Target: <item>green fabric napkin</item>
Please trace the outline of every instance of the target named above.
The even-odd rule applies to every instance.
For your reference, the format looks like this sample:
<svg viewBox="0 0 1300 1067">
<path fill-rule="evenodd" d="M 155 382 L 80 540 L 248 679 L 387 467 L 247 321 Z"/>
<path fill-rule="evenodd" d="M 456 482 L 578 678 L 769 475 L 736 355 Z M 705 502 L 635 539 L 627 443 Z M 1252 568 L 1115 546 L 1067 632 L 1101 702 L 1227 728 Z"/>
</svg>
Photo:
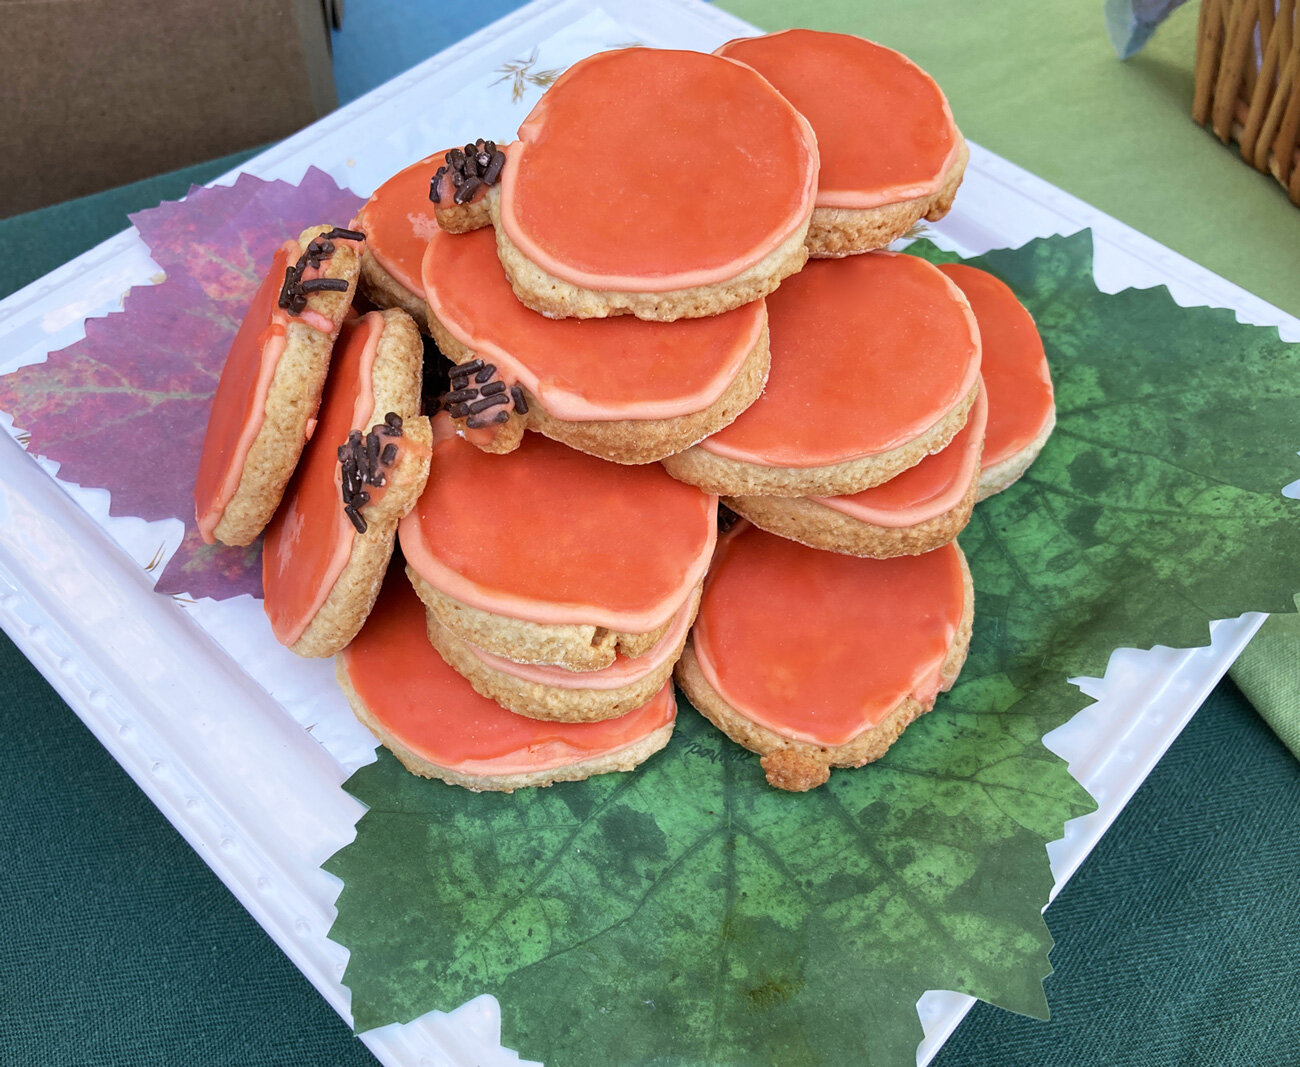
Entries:
<svg viewBox="0 0 1300 1067">
<path fill-rule="evenodd" d="M 1296 756 L 1300 758 L 1300 615 L 1275 615 L 1270 617 L 1230 670 L 1231 676 L 1243 693 L 1278 736 Z"/>
</svg>

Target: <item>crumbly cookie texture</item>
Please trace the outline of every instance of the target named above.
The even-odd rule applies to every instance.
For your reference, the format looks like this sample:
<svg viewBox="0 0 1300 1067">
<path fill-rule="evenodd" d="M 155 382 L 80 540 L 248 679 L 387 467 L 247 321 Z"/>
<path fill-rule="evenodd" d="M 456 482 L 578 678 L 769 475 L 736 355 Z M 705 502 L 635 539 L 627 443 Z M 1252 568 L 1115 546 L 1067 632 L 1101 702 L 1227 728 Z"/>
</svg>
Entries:
<svg viewBox="0 0 1300 1067">
<path fill-rule="evenodd" d="M 532 261 L 509 239 L 500 220 L 500 192 L 494 187 L 487 196 L 495 231 L 499 257 L 518 299 L 531 309 L 552 318 L 602 318 L 629 313 L 646 320 L 662 321 L 711 316 L 740 307 L 773 292 L 784 278 L 801 270 L 809 255 L 805 242 L 812 213 L 796 230 L 766 256 L 733 277 L 717 283 L 660 292 L 587 289 L 553 276 Z"/>
<path fill-rule="evenodd" d="M 360 293 L 378 309 L 399 308 L 406 312 L 424 333 L 428 333 L 429 311 L 424 296 L 412 292 L 390 274 L 367 248 L 362 255 L 359 287 Z"/>
<path fill-rule="evenodd" d="M 724 457 L 698 446 L 664 459 L 663 465 L 673 477 L 725 497 L 748 497 L 761 496 L 794 497 L 848 495 L 880 484 L 918 463 L 926 456 L 944 448 L 964 425 L 979 391 L 978 380 L 966 395 L 937 422 L 917 437 L 898 448 L 838 464 L 803 468 L 767 466 Z"/>
<path fill-rule="evenodd" d="M 732 740 L 761 756 L 760 764 L 771 786 L 788 791 L 805 791 L 826 783 L 832 767 L 860 767 L 882 756 L 910 723 L 934 705 L 906 696 L 880 723 L 866 729 L 843 745 L 825 746 L 789 738 L 754 722 L 729 704 L 705 678 L 689 639 L 675 670 L 676 681 L 695 707 Z M 947 691 L 958 677 L 968 651 L 972 627 L 974 592 L 969 570 L 962 555 L 964 606 L 960 624 L 940 669 L 940 691 Z"/>
<path fill-rule="evenodd" d="M 951 542 L 968 523 L 977 499 L 978 479 L 972 478 L 970 486 L 960 501 L 952 508 L 929 519 L 904 527 L 880 526 L 849 515 L 810 498 L 730 497 L 722 499 L 725 505 L 760 528 L 813 548 L 861 557 L 884 558 L 925 553 Z"/>
<path fill-rule="evenodd" d="M 336 662 L 336 677 L 356 716 L 372 733 L 411 772 L 422 777 L 433 778 L 474 791 L 512 792 L 520 788 L 548 786 L 556 782 L 581 780 L 596 774 L 632 770 L 668 743 L 675 725 L 675 719 L 637 741 L 615 751 L 547 770 L 495 776 L 466 774 L 433 763 L 414 753 L 377 721 L 350 682 L 341 657 Z"/>
<path fill-rule="evenodd" d="M 481 449 L 498 454 L 516 450 L 526 428 L 533 428 L 548 437 L 583 452 L 621 464 L 651 463 L 685 450 L 735 420 L 762 393 L 770 365 L 767 325 L 734 378 L 719 398 L 700 411 L 672 418 L 574 421 L 561 420 L 544 409 L 538 399 L 525 391 L 526 413 L 521 414 L 511 406 L 509 421 L 498 426 L 496 434 L 487 440 L 472 439 Z M 451 335 L 435 316 L 430 317 L 431 333 L 441 352 L 458 365 L 480 358 L 490 362 L 489 356 L 481 356 Z M 463 418 L 456 423 L 463 428 Z"/>
<path fill-rule="evenodd" d="M 951 208 L 969 160 L 969 149 L 964 140 L 938 191 L 930 195 L 873 208 L 815 207 L 806 240 L 810 256 L 816 258 L 837 258 L 883 248 L 904 235 L 920 220 L 937 221 L 945 216 Z"/>
<path fill-rule="evenodd" d="M 360 258 L 351 246 L 339 243 L 330 257 L 322 262 L 322 277 L 348 282 L 347 292 L 312 292 L 306 296 L 306 308 L 331 320 L 334 330 L 325 334 L 294 317 L 286 329 L 286 347 L 279 360 L 267 395 L 263 421 L 246 457 L 238 487 L 225 508 L 213 534 L 217 541 L 231 546 L 247 546 L 264 530 L 277 508 L 307 440 L 307 428 L 318 409 L 335 338 L 354 297 L 360 271 Z M 304 230 L 297 241 L 303 253 L 315 237 L 333 228 L 322 224 Z"/>
<path fill-rule="evenodd" d="M 304 657 L 334 656 L 356 636 L 378 597 L 395 541 L 398 521 L 409 512 L 423 490 L 429 472 L 432 436 L 430 421 L 419 414 L 423 350 L 416 324 L 400 308 L 383 311 L 385 322 L 373 370 L 375 424 L 383 423 L 387 412 L 402 417 L 402 437 L 393 439 L 398 446 L 398 457 L 387 471 L 384 492 L 360 509 L 367 530 L 355 536 L 348 561 L 318 612 L 290 650 Z"/>
<path fill-rule="evenodd" d="M 508 710 L 530 718 L 562 722 L 594 722 L 618 717 L 646 704 L 668 682 L 686 639 L 686 630 L 682 634 L 682 640 L 661 665 L 643 678 L 622 687 L 611 689 L 571 689 L 525 680 L 493 668 L 476 656 L 471 645 L 454 635 L 430 613 L 427 618 L 428 638 L 447 664 L 468 680 L 475 690 Z M 694 620 L 702 590 L 698 586 L 689 605 L 690 620 Z"/>
<path fill-rule="evenodd" d="M 643 634 L 624 633 L 592 625 L 535 623 L 471 607 L 443 593 L 424 579 L 408 563 L 406 573 L 430 616 L 460 639 L 516 662 L 555 665 L 575 671 L 597 670 L 610 666 L 619 652 L 631 657 L 642 655 L 656 645 L 672 624 L 671 618 L 656 629 Z"/>
<path fill-rule="evenodd" d="M 1026 447 L 1002 461 L 987 468 L 982 468 L 979 477 L 977 503 L 1008 488 L 1024 474 L 1039 454 L 1053 431 L 1056 421 L 1054 405 L 1041 431 Z"/>
</svg>

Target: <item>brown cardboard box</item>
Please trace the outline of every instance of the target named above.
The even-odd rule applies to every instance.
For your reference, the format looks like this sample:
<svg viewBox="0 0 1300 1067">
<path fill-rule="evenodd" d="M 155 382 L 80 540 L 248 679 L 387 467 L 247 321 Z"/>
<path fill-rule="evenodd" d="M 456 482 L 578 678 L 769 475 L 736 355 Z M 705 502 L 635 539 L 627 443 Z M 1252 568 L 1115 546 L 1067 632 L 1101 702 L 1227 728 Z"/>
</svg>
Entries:
<svg viewBox="0 0 1300 1067">
<path fill-rule="evenodd" d="M 292 133 L 336 106 L 327 19 L 338 1 L 320 0 L 27 0 L 17 3 L 0 2 L 0 183 L 0 218 L 272 141 Z"/>
</svg>

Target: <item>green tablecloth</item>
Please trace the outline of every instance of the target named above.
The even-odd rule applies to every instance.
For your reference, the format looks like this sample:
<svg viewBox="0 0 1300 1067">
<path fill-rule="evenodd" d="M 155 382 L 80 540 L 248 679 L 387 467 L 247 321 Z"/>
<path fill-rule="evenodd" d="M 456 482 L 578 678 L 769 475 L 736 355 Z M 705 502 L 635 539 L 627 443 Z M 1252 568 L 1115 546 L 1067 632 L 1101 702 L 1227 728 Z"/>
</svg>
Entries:
<svg viewBox="0 0 1300 1067">
<path fill-rule="evenodd" d="M 372 1062 L 370 1056 L 7 640 L 0 640 L 0 675 L 7 684 L 1 794 L 11 815 L 1 830 L 0 1062 L 80 1065 L 130 1063 L 338 1064 Z M 1300 1062 L 1300 976 L 1292 947 L 1300 941 L 1300 905 L 1291 875 L 1300 854 L 1300 767 L 1228 681 L 1214 693 L 1049 911 L 1058 973 L 1047 983 L 1054 1019 L 1043 1024 L 979 1005 L 939 1056 L 939 1064 L 1277 1064 Z M 1296 312 L 1297 213 L 1274 210 L 1273 191 L 1183 118 L 1169 94 L 1188 85 L 1190 13 L 1181 13 L 1136 67 L 1119 68 L 1107 54 L 1099 4 L 1054 0 L 1010 5 L 951 0 L 857 6 L 840 0 L 822 0 L 800 20 L 868 32 L 910 50 L 945 82 L 964 127 L 976 139 Z M 0 223 L 0 294 L 11 291 L 125 225 L 125 213 L 173 196 L 226 168 L 224 161 Z M 404 7 L 377 2 L 335 42 L 344 98 L 371 86 L 474 28 L 464 11 L 442 25 L 429 10 L 396 37 L 386 27 Z M 737 13 L 776 26 L 787 15 L 768 0 L 727 2 Z M 515 5 L 493 0 L 472 13 L 485 23 Z M 1169 188 L 1152 184 L 1172 159 L 1180 162 Z M 1184 210 L 1191 196 L 1215 204 L 1207 213 Z M 1290 267 L 1291 292 L 1268 285 Z M 1257 219 L 1234 240 L 1235 217 Z"/>
</svg>

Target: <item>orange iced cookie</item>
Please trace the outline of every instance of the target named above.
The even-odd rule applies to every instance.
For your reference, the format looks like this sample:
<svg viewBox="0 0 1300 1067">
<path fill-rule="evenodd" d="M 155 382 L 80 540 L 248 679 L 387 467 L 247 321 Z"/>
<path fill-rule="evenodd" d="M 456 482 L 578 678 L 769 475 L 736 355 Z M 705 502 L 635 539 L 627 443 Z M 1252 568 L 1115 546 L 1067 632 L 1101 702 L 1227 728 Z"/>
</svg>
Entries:
<svg viewBox="0 0 1300 1067">
<path fill-rule="evenodd" d="M 430 312 L 429 327 L 442 352 L 464 368 L 447 398 L 448 409 L 465 429 L 495 428 L 493 436 L 475 434 L 470 438 L 490 451 L 505 452 L 517 446 L 526 425 L 575 448 L 618 463 L 648 463 L 684 449 L 733 420 L 760 393 L 768 371 L 766 312 L 761 299 L 717 316 L 666 323 L 644 321 L 628 316 L 605 319 L 548 319 L 519 303 L 502 269 L 490 229 L 459 236 L 437 232 L 427 241 L 422 278 Z"/>
<path fill-rule="evenodd" d="M 421 277 L 423 257 L 429 238 L 441 228 L 460 233 L 489 224 L 486 197 L 487 189 L 498 180 L 505 157 L 493 142 L 480 140 L 463 148 L 432 154 L 402 170 L 378 187 L 358 213 L 354 225 L 366 232 L 368 240 L 362 256 L 361 290 L 378 308 L 401 307 L 427 332 L 427 309 Z M 486 165 L 480 168 L 478 160 L 486 157 Z M 465 149 L 475 150 L 468 157 Z"/>
<path fill-rule="evenodd" d="M 428 420 L 419 415 L 423 346 L 413 320 L 398 308 L 347 321 L 343 326 L 311 441 L 267 534 L 263 551 L 264 606 L 276 638 L 297 654 L 315 657 L 333 655 L 356 635 L 375 601 L 393 548 L 398 520 L 411 508 L 428 475 L 430 440 Z"/>
<path fill-rule="evenodd" d="M 771 82 L 808 120 L 816 134 L 822 167 L 808 241 L 812 256 L 842 256 L 884 247 L 922 218 L 937 220 L 949 212 L 969 155 L 943 94 L 932 78 L 902 54 L 855 36 L 796 28 L 767 36 L 732 40 L 716 51 L 750 65 Z"/>
<path fill-rule="evenodd" d="M 1006 284 L 985 271 L 962 264 L 945 264 L 939 268 L 964 291 L 978 321 L 984 354 L 982 372 L 989 399 L 989 419 L 979 481 L 978 501 L 1009 487 L 1027 470 L 1044 446 L 1055 425 L 1054 393 L 1045 352 L 1033 318 Z"/>
<path fill-rule="evenodd" d="M 675 481 L 656 465 L 624 467 L 577 452 L 537 434 L 527 434 L 518 450 L 507 455 L 487 454 L 454 434 L 446 414 L 435 418 L 435 437 L 429 481 L 417 504 L 401 524 L 400 538 L 410 577 L 435 622 L 461 640 L 509 661 L 560 665 L 576 672 L 612 667 L 619 653 L 634 658 L 653 650 L 669 631 L 682 608 L 690 603 L 711 559 L 716 533 L 716 498 Z"/>
<path fill-rule="evenodd" d="M 270 269 L 254 297 L 229 352 L 213 400 L 194 490 L 196 522 L 205 542 L 249 545 L 271 519 L 310 433 L 337 332 L 353 301 L 364 234 L 320 225 L 304 231 L 297 241 L 288 241 L 275 252 Z"/>
<path fill-rule="evenodd" d="M 953 540 L 968 523 L 976 500 L 988 408 L 986 393 L 981 389 L 965 425 L 945 448 L 882 484 L 852 495 L 802 498 L 756 497 L 723 498 L 725 505 L 763 529 L 814 548 L 881 559 L 929 552 Z"/>
<path fill-rule="evenodd" d="M 662 686 L 646 703 L 618 718 L 595 724 L 547 723 L 515 715 L 475 692 L 466 680 L 447 665 L 425 637 L 425 609 L 400 575 L 394 573 L 384 586 L 376 607 L 357 637 L 336 659 L 336 675 L 358 718 L 411 772 L 475 790 L 510 791 L 635 767 L 668 742 L 675 722 L 675 701 L 671 683 Z"/>
<path fill-rule="evenodd" d="M 967 654 L 973 611 L 973 589 L 963 555 L 955 542 L 927 554 L 875 560 L 817 551 L 741 523 L 720 541 L 697 621 L 675 676 L 694 705 L 732 739 L 763 756 L 761 763 L 769 782 L 780 789 L 805 790 L 826 782 L 831 767 L 857 767 L 880 757 L 915 717 L 932 708 L 938 693 L 952 687 Z"/>
<path fill-rule="evenodd" d="M 826 496 L 856 493 L 888 480 L 946 445 L 964 424 L 979 388 L 980 340 L 973 314 L 960 290 L 933 266 L 914 256 L 878 252 L 837 261 L 814 261 L 767 299 L 772 367 L 764 393 L 732 423 L 685 452 L 662 461 L 674 476 L 725 496 Z"/>
<path fill-rule="evenodd" d="M 695 52 L 633 48 L 597 54 L 572 66 L 546 92 L 519 129 L 519 140 L 510 146 L 499 186 L 488 193 L 501 260 L 520 300 L 551 317 L 601 317 L 629 313 L 644 318 L 668 320 L 717 314 L 760 298 L 801 267 L 807 255 L 804 243 L 816 189 L 818 162 L 816 141 L 804 118 L 756 72 L 740 63 Z"/>
</svg>

